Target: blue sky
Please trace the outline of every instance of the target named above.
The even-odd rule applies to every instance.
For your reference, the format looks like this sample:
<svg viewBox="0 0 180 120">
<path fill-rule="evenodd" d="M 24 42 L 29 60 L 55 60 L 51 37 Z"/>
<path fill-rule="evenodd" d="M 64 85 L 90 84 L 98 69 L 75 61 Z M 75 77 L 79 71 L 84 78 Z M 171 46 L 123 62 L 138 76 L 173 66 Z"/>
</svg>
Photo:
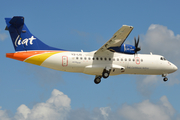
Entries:
<svg viewBox="0 0 180 120">
<path fill-rule="evenodd" d="M 24 16 L 26 25 L 33 34 L 48 45 L 67 50 L 78 51 L 83 50 L 87 52 L 97 50 L 124 24 L 134 26 L 134 29 L 127 39 L 126 43 L 134 44 L 134 37 L 140 35 L 140 45 L 142 49 L 139 53 L 148 53 L 159 54 L 164 56 L 170 61 L 180 67 L 179 58 L 180 60 L 180 32 L 179 1 L 157 1 L 153 0 L 145 1 L 141 0 L 111 1 L 93 0 L 89 1 L 79 0 L 74 1 L 72 0 L 62 1 L 54 0 L 50 1 L 46 0 L 40 1 L 41 0 L 23 1 L 19 0 L 9 1 L 0 0 L 0 49 L 1 47 L 0 56 L 1 61 L 0 65 L 0 119 L 15 120 L 51 119 L 58 120 L 75 119 L 98 119 L 102 120 L 117 119 L 127 120 L 132 119 L 156 119 L 163 118 L 167 120 L 172 119 L 176 120 L 180 118 L 180 95 L 180 74 L 179 70 L 175 73 L 168 76 L 169 81 L 164 83 L 161 76 L 124 75 L 114 76 L 102 81 L 99 85 L 94 85 L 94 76 L 77 73 L 68 73 L 49 69 L 33 65 L 10 59 L 5 57 L 5 53 L 13 53 L 14 49 L 8 31 L 4 31 L 5 25 L 4 17 Z M 40 119 L 38 115 L 41 115 Z"/>
</svg>

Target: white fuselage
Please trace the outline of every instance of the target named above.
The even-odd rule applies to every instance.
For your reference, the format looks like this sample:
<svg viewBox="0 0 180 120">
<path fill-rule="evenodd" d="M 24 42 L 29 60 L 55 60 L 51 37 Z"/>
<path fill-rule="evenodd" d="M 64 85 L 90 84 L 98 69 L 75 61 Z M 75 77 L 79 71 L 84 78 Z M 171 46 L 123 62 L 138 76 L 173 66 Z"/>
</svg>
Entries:
<svg viewBox="0 0 180 120">
<path fill-rule="evenodd" d="M 76 72 L 88 74 L 93 75 L 102 75 L 103 70 L 106 68 L 111 70 L 110 75 L 129 74 L 138 74 L 153 75 L 157 75 L 168 74 L 176 71 L 177 67 L 169 61 L 165 60 L 163 56 L 158 55 L 144 54 L 135 54 L 129 55 L 131 54 L 116 53 L 110 52 L 106 54 L 98 55 L 94 55 L 95 51 L 93 52 L 64 52 L 55 54 L 45 60 L 41 65 L 41 66 L 57 70 L 69 72 Z"/>
</svg>

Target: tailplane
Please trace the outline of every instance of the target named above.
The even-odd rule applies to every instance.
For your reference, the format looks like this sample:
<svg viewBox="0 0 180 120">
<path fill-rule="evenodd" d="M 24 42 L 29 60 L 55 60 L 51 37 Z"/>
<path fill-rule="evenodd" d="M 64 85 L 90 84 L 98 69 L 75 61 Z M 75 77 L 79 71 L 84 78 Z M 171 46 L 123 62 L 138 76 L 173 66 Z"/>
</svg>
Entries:
<svg viewBox="0 0 180 120">
<path fill-rule="evenodd" d="M 56 48 L 52 47 L 51 47 L 42 42 L 30 32 L 24 23 L 24 17 L 20 16 L 15 16 L 12 18 L 5 18 L 7 26 L 6 26 L 5 30 L 8 30 L 10 34 L 14 47 L 15 51 L 22 51 L 39 50 L 63 50 L 61 49 Z"/>
</svg>

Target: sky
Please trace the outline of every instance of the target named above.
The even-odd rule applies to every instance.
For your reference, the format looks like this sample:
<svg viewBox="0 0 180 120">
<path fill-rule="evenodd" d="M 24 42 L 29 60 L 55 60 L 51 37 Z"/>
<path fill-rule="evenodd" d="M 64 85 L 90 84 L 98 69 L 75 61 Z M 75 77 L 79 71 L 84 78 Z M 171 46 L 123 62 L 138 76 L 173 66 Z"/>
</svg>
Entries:
<svg viewBox="0 0 180 120">
<path fill-rule="evenodd" d="M 5 57 L 6 53 L 13 53 L 14 50 L 9 33 L 4 30 L 6 26 L 4 17 L 25 16 L 25 23 L 31 32 L 37 37 L 45 43 L 51 46 L 71 51 L 81 51 L 90 52 L 98 49 L 111 38 L 114 33 L 123 25 L 130 25 L 135 27 L 125 42 L 134 45 L 134 37 L 140 36 L 140 43 L 141 49 L 140 54 L 148 54 L 150 53 L 162 55 L 168 60 L 175 64 L 180 69 L 180 30 L 179 1 L 173 1 L 163 0 L 165 1 L 150 0 L 146 1 L 142 0 L 128 0 L 124 1 L 118 0 L 91 0 L 87 1 L 81 0 L 68 0 L 64 1 L 60 0 L 33 0 L 29 1 L 15 0 L 14 1 L 0 0 L 0 73 L 0 120 L 73 120 L 126 120 L 153 120 L 157 120 L 161 119 L 168 120 L 180 120 L 180 74 L 179 70 L 172 74 L 168 75 L 168 82 L 163 82 L 162 76 L 150 75 L 152 76 L 140 75 L 125 75 L 111 76 L 105 80 L 103 79 L 99 85 L 94 84 L 94 76 L 88 75 L 81 73 L 71 73 L 53 70 L 7 58 Z"/>
</svg>

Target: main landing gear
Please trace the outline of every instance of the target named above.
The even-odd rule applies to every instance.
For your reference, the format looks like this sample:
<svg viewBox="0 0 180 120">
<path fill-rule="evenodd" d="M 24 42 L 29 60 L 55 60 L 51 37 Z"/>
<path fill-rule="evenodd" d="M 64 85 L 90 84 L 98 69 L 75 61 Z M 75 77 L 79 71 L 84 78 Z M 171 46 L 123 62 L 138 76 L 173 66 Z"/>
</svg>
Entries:
<svg viewBox="0 0 180 120">
<path fill-rule="evenodd" d="M 110 73 L 111 69 L 110 70 L 104 69 L 103 73 L 102 74 L 103 79 L 104 78 L 108 78 Z"/>
<path fill-rule="evenodd" d="M 168 81 L 168 80 L 167 76 L 166 78 L 167 74 L 162 74 L 162 77 L 164 77 L 163 80 L 164 82 Z"/>
<path fill-rule="evenodd" d="M 97 84 L 98 84 L 102 81 L 101 80 L 102 77 L 106 79 L 107 77 L 108 79 L 111 69 L 107 69 L 107 68 L 103 70 L 102 75 L 96 75 L 95 80 L 94 78 L 94 83 Z"/>
<path fill-rule="evenodd" d="M 94 83 L 97 84 L 99 84 L 101 81 L 102 76 L 97 76 L 97 74 L 94 80 Z"/>
</svg>

